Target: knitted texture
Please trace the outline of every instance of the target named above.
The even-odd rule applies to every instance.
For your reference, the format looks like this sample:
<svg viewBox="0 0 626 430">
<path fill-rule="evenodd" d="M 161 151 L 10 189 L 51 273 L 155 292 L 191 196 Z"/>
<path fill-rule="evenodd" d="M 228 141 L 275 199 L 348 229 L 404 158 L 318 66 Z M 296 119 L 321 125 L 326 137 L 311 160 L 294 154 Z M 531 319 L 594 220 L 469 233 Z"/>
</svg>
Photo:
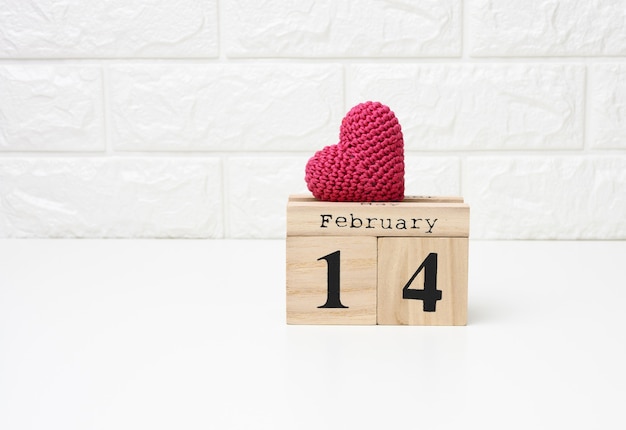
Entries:
<svg viewBox="0 0 626 430">
<path fill-rule="evenodd" d="M 402 201 L 404 197 L 404 154 L 403 137 L 400 125 L 394 113 L 386 106 L 378 102 L 369 101 L 358 105 L 350 110 L 341 122 L 339 141 L 336 145 L 326 146 L 315 154 L 307 163 L 305 171 L 305 180 L 309 189 L 317 199 L 327 201 L 348 202 Z"/>
</svg>

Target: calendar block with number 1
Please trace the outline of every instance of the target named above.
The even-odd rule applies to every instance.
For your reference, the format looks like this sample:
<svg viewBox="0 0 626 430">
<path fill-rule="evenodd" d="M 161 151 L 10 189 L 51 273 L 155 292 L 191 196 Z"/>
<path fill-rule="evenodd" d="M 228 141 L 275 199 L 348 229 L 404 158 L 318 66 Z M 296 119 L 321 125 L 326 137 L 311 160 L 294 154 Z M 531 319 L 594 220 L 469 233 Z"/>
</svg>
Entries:
<svg viewBox="0 0 626 430">
<path fill-rule="evenodd" d="M 325 202 L 304 196 L 290 196 L 287 207 L 286 278 L 287 284 L 287 324 L 415 325 L 465 325 L 467 321 L 467 295 L 469 207 L 460 197 L 407 197 L 401 202 L 362 203 L 354 202 Z"/>
</svg>

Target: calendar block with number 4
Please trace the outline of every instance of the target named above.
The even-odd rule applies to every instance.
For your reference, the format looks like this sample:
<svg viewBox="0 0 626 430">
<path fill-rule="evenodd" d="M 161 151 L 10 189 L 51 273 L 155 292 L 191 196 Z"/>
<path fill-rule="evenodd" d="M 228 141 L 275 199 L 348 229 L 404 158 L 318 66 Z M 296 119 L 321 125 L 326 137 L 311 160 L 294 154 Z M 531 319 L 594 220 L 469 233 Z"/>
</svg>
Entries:
<svg viewBox="0 0 626 430">
<path fill-rule="evenodd" d="M 403 202 L 360 203 L 348 202 L 322 202 L 308 196 L 290 196 L 287 207 L 286 278 L 287 284 L 287 324 L 415 325 L 465 325 L 467 321 L 467 295 L 469 207 L 460 197 L 407 197 Z"/>
</svg>

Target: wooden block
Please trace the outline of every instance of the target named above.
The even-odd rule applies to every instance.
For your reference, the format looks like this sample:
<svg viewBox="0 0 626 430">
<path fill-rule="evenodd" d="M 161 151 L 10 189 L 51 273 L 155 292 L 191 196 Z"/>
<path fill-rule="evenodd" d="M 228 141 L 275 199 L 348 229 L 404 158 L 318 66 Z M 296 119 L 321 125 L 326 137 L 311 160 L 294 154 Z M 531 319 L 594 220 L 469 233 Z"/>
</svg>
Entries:
<svg viewBox="0 0 626 430">
<path fill-rule="evenodd" d="M 287 236 L 364 236 L 385 237 L 389 236 L 404 237 L 467 237 L 469 233 L 469 206 L 459 198 L 411 197 L 402 202 L 381 202 L 369 203 L 347 202 L 324 202 L 302 196 L 293 196 L 287 204 Z"/>
<path fill-rule="evenodd" d="M 376 325 L 377 241 L 375 237 L 288 237 L 286 245 L 287 324 L 337 324 Z"/>
<path fill-rule="evenodd" d="M 287 322 L 291 324 L 374 324 L 397 325 L 465 325 L 467 318 L 467 294 L 469 207 L 461 197 L 408 196 L 401 202 L 325 202 L 316 200 L 310 195 L 290 195 L 287 207 Z"/>
<path fill-rule="evenodd" d="M 407 238 L 378 238 L 378 262 L 377 323 L 383 325 L 467 325 L 468 238 Z"/>
</svg>

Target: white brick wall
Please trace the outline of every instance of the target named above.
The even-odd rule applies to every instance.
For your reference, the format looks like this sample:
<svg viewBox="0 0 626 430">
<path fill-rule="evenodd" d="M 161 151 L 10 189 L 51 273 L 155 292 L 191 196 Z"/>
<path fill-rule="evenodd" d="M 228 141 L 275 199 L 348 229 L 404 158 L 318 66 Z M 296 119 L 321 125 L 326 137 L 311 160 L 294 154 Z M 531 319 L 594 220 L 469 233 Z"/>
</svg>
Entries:
<svg viewBox="0 0 626 430">
<path fill-rule="evenodd" d="M 42 1 L 0 0 L 0 237 L 129 237 L 272 238 L 284 236 L 286 195 L 305 191 L 304 163 L 316 150 L 336 142 L 341 118 L 353 104 L 372 99 L 386 103 L 396 112 L 405 133 L 407 194 L 462 194 L 472 206 L 472 238 L 569 239 L 626 239 L 626 8 L 622 0 L 428 0 L 416 2 L 398 0 L 334 1 L 220 0 Z"/>
</svg>

